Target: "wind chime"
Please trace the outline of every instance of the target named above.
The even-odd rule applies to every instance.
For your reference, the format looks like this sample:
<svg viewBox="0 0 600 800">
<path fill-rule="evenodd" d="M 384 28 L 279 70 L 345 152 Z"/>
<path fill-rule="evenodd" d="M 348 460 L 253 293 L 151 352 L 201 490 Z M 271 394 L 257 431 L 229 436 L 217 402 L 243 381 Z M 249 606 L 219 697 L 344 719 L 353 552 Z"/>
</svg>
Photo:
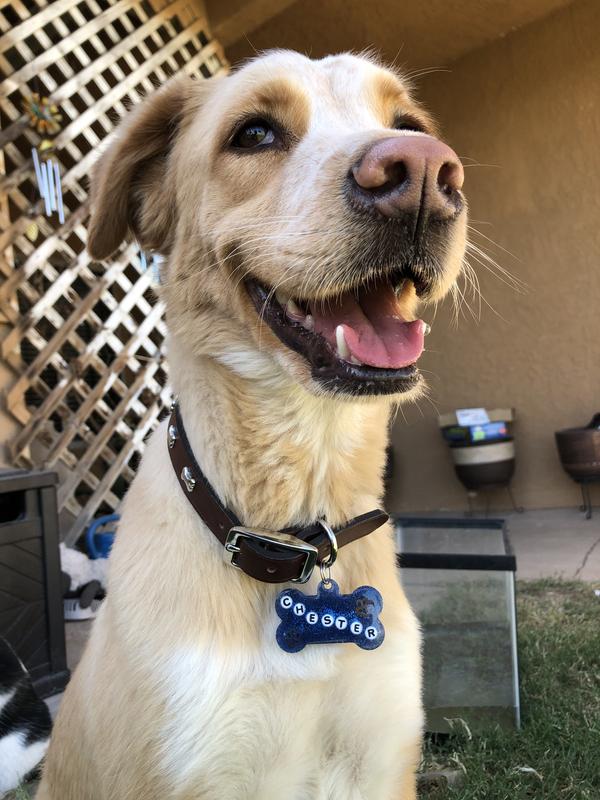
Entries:
<svg viewBox="0 0 600 800">
<path fill-rule="evenodd" d="M 39 194 L 44 203 L 45 216 L 50 217 L 57 212 L 60 225 L 65 223 L 65 217 L 60 170 L 58 160 L 44 157 L 54 151 L 54 140 L 48 137 L 57 134 L 61 129 L 62 116 L 58 108 L 49 98 L 34 93 L 30 96 L 25 98 L 24 103 L 31 127 L 44 137 L 40 143 L 39 148 L 34 147 L 31 152 Z M 160 264 L 162 260 L 156 253 L 148 255 L 140 248 L 137 253 L 142 270 L 150 269 L 156 283 L 160 282 Z M 39 233 L 37 223 L 33 220 L 26 230 L 26 235 L 34 242 Z"/>
<path fill-rule="evenodd" d="M 44 137 L 41 142 L 39 148 L 32 148 L 32 156 L 38 189 L 44 204 L 45 216 L 50 217 L 57 211 L 60 224 L 64 224 L 65 218 L 60 170 L 58 161 L 51 158 L 44 158 L 44 154 L 52 152 L 54 147 L 54 141 L 46 137 L 57 134 L 61 128 L 62 117 L 57 107 L 49 98 L 33 93 L 30 97 L 26 97 L 24 101 L 25 110 L 29 117 L 30 126 Z M 33 240 L 37 239 L 38 229 L 36 223 L 32 222 L 27 231 L 28 237 Z"/>
</svg>

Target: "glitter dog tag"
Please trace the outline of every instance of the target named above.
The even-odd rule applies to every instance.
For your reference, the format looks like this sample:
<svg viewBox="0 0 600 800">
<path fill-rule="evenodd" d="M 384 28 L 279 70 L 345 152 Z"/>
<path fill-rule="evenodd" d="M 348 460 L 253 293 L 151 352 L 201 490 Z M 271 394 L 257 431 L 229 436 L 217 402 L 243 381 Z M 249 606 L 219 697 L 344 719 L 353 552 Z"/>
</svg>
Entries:
<svg viewBox="0 0 600 800">
<path fill-rule="evenodd" d="M 348 595 L 340 594 L 338 584 L 331 579 L 326 583 L 320 582 L 316 595 L 307 596 L 297 589 L 286 589 L 277 596 L 276 611 L 281 620 L 276 633 L 277 644 L 288 653 L 298 652 L 308 644 L 340 643 L 353 642 L 363 649 L 371 650 L 380 646 L 385 636 L 384 628 L 378 617 L 383 607 L 383 601 L 379 592 L 373 587 L 363 586 Z"/>
</svg>

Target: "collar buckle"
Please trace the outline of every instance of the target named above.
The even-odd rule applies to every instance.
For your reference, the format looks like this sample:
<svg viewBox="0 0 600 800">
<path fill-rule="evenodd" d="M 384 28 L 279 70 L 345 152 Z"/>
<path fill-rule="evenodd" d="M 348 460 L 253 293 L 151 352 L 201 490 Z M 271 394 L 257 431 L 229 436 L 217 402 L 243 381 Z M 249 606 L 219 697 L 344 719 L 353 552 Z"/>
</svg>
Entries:
<svg viewBox="0 0 600 800">
<path fill-rule="evenodd" d="M 277 532 L 258 530 L 238 526 L 230 528 L 223 552 L 225 562 L 240 570 L 241 568 L 236 561 L 236 555 L 240 552 L 241 542 L 245 540 L 259 543 L 281 551 L 296 554 L 304 554 L 304 562 L 298 577 L 290 579 L 296 583 L 304 583 L 308 581 L 317 563 L 318 551 L 316 547 L 290 534 Z"/>
</svg>

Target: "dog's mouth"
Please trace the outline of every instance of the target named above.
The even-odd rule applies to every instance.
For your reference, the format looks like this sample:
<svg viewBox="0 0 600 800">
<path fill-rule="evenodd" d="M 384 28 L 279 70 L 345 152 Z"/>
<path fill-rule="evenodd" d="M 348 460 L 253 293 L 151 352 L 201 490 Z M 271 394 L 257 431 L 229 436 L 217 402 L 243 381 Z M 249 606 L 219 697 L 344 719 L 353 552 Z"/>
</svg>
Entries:
<svg viewBox="0 0 600 800">
<path fill-rule="evenodd" d="M 404 392 L 414 388 L 421 378 L 416 364 L 424 349 L 424 338 L 428 326 L 421 319 L 404 319 L 401 310 L 401 297 L 411 281 L 419 295 L 427 289 L 416 276 L 409 278 L 401 272 L 397 272 L 319 301 L 302 300 L 292 297 L 280 290 L 275 292 L 254 278 L 246 280 L 246 288 L 258 314 L 284 344 L 304 357 L 310 365 L 313 378 L 326 389 L 353 394 L 386 394 Z"/>
</svg>

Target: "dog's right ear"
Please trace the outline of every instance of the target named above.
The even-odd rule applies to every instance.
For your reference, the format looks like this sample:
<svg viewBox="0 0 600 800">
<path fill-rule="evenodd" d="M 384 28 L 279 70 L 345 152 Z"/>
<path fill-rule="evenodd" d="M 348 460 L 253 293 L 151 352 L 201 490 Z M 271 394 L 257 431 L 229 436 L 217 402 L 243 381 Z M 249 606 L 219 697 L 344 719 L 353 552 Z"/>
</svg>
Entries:
<svg viewBox="0 0 600 800">
<path fill-rule="evenodd" d="M 176 218 L 175 189 L 171 151 L 177 137 L 188 124 L 210 90 L 215 79 L 195 80 L 187 76 L 172 80 L 133 110 L 119 128 L 116 137 L 94 167 L 91 179 L 91 214 L 88 230 L 87 250 L 93 259 L 102 260 L 112 255 L 126 238 L 135 237 L 143 249 L 166 254 L 171 247 Z"/>
</svg>

